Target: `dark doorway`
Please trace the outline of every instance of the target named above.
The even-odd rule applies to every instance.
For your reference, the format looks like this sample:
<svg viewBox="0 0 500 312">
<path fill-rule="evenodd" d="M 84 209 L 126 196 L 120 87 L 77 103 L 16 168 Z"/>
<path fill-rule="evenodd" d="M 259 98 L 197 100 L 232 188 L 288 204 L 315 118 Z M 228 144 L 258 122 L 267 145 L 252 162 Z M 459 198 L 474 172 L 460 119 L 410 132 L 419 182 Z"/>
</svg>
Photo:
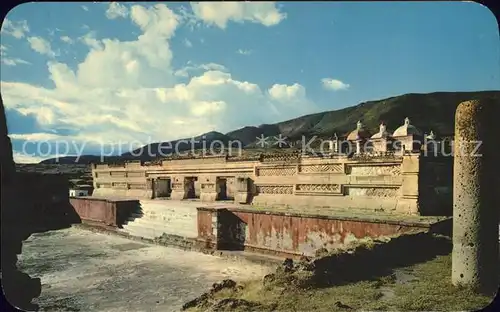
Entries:
<svg viewBox="0 0 500 312">
<path fill-rule="evenodd" d="M 154 194 L 154 198 L 163 198 L 170 197 L 171 193 L 171 182 L 170 178 L 159 178 L 154 180 L 154 186 L 153 190 Z"/>
<path fill-rule="evenodd" d="M 217 178 L 217 182 L 218 188 L 217 199 L 215 200 L 226 200 L 228 199 L 227 192 L 227 179 L 225 178 Z"/>
<path fill-rule="evenodd" d="M 197 177 L 186 177 L 187 196 L 185 196 L 189 199 L 197 198 L 196 196 L 195 185 L 195 181 L 197 181 Z"/>
<path fill-rule="evenodd" d="M 232 212 L 224 209 L 219 212 L 219 225 L 218 229 L 219 249 L 224 250 L 244 250 L 246 237 L 247 225 L 245 222 Z"/>
</svg>

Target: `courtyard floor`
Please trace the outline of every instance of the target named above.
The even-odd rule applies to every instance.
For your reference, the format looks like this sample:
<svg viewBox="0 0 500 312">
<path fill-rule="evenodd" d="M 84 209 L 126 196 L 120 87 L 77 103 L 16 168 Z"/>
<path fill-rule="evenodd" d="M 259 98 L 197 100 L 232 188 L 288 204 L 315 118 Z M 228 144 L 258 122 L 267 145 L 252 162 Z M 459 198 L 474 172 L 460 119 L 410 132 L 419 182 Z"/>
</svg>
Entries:
<svg viewBox="0 0 500 312">
<path fill-rule="evenodd" d="M 35 301 L 43 311 L 178 311 L 184 303 L 198 296 L 209 289 L 213 283 L 228 278 L 238 281 L 260 278 L 270 271 L 269 267 L 244 261 L 240 261 L 188 251 L 133 241 L 114 235 L 103 234 L 76 228 L 33 234 L 23 245 L 23 252 L 19 257 L 18 268 L 32 277 L 40 277 L 42 284 L 42 293 Z"/>
</svg>

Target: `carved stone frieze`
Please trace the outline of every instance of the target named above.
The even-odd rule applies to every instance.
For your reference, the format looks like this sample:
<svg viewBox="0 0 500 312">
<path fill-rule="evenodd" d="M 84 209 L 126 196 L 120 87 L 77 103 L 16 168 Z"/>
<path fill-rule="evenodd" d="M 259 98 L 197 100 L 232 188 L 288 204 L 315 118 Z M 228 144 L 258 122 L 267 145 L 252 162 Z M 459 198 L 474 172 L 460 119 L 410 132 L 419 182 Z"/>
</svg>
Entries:
<svg viewBox="0 0 500 312">
<path fill-rule="evenodd" d="M 348 174 L 354 175 L 377 176 L 385 175 L 396 176 L 401 176 L 401 165 L 386 165 L 384 166 L 349 166 Z"/>
<path fill-rule="evenodd" d="M 339 184 L 297 184 L 296 187 L 296 191 L 299 192 L 323 193 L 332 193 L 330 192 L 339 193 L 341 190 L 341 185 Z"/>
<path fill-rule="evenodd" d="M 273 167 L 265 168 L 267 167 L 257 168 L 257 175 L 260 176 L 291 176 L 296 175 L 297 171 L 295 166 L 291 166 L 287 167 Z"/>
<path fill-rule="evenodd" d="M 396 188 L 380 188 L 360 187 L 352 187 L 348 189 L 348 194 L 354 196 L 363 196 L 384 197 L 394 197 L 398 195 L 398 191 L 400 191 Z"/>
<path fill-rule="evenodd" d="M 300 159 L 300 155 L 298 154 L 287 154 L 279 155 L 274 154 L 276 155 L 263 155 L 261 159 L 261 161 L 266 163 L 281 162 L 289 162 L 293 161 L 296 162 Z"/>
<path fill-rule="evenodd" d="M 291 185 L 257 185 L 256 187 L 258 195 L 259 194 L 293 194 L 293 186 Z"/>
<path fill-rule="evenodd" d="M 344 165 L 342 164 L 312 164 L 308 165 L 301 165 L 300 168 L 300 172 L 303 173 L 344 173 Z"/>
</svg>

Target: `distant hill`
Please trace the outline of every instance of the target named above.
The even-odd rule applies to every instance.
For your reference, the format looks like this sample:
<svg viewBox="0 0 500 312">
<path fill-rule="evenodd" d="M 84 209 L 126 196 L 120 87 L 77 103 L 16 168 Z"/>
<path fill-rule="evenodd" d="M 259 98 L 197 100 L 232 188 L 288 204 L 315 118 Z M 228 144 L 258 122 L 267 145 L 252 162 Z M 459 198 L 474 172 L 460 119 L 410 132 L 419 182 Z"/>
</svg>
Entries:
<svg viewBox="0 0 500 312">
<path fill-rule="evenodd" d="M 455 110 L 459 103 L 467 100 L 491 97 L 500 99 L 500 91 L 483 91 L 481 92 L 439 92 L 427 94 L 407 94 L 381 100 L 366 102 L 347 108 L 308 115 L 266 126 L 262 128 L 263 135 L 276 135 L 281 134 L 291 139 L 300 139 L 302 135 L 309 136 L 329 137 L 336 133 L 340 136 L 345 135 L 355 129 L 357 121 L 361 120 L 370 133 L 377 133 L 381 121 L 385 122 L 389 130 L 393 131 L 402 124 L 405 117 L 409 117 L 412 123 L 425 132 L 432 130 L 438 135 L 453 135 Z M 235 137 L 248 144 L 261 133 L 258 127 L 246 127 L 227 133 L 228 136 Z"/>
<path fill-rule="evenodd" d="M 340 136 L 345 135 L 354 129 L 358 120 L 362 121 L 367 129 L 372 133 L 377 132 L 380 122 L 385 122 L 389 131 L 393 131 L 402 124 L 405 117 L 409 117 L 412 123 L 425 132 L 432 130 L 438 135 L 446 136 L 454 134 L 454 116 L 457 105 L 463 101 L 491 97 L 500 99 L 500 91 L 479 91 L 477 92 L 438 92 L 426 94 L 408 94 L 375 101 L 366 102 L 347 108 L 307 115 L 274 124 L 266 124 L 258 126 L 247 126 L 224 134 L 215 131 L 196 137 L 195 140 L 200 141 L 204 139 L 207 149 L 214 140 L 223 141 L 226 145 L 229 141 L 239 140 L 245 148 L 255 148 L 256 137 L 262 136 L 276 136 L 281 134 L 291 140 L 300 140 L 302 136 L 311 137 L 315 135 L 321 138 L 331 137 L 335 132 Z M 164 155 L 168 155 L 180 140 L 176 140 L 168 142 L 155 143 L 142 147 L 143 153 L 138 156 L 132 156 L 139 154 L 139 149 L 125 154 L 120 157 L 109 157 L 106 162 L 113 161 L 138 159 L 148 161 L 161 156 L 157 151 Z M 81 156 L 79 163 L 98 162 L 100 156 Z M 179 143 L 178 150 L 183 151 L 191 149 L 191 143 Z M 70 158 L 60 158 L 58 162 L 63 163 L 74 161 L 74 157 Z M 195 144 L 195 149 L 202 149 L 202 144 Z M 148 147 L 153 153 L 154 157 L 148 156 Z M 41 163 L 53 163 L 53 160 L 46 160 Z"/>
<path fill-rule="evenodd" d="M 126 160 L 131 159 L 148 161 L 162 156 L 172 154 L 177 150 L 179 152 L 184 152 L 193 149 L 197 150 L 204 148 L 210 148 L 210 144 L 215 141 L 220 141 L 226 143 L 233 139 L 230 137 L 219 132 L 212 131 L 193 138 L 188 138 L 165 142 L 153 143 L 127 153 L 122 154 L 123 159 Z M 194 143 L 190 143 L 192 139 Z"/>
</svg>

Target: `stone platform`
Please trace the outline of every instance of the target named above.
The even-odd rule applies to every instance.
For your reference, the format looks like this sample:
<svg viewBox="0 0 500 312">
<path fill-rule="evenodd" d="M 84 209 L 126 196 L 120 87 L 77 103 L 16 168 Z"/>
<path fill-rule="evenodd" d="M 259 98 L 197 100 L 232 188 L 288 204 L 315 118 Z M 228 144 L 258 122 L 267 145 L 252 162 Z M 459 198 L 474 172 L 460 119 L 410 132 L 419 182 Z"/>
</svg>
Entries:
<svg viewBox="0 0 500 312">
<path fill-rule="evenodd" d="M 117 232 L 136 238 L 142 238 L 152 241 L 161 241 L 165 243 L 182 247 L 193 246 L 215 250 L 243 250 L 285 257 L 313 256 L 318 249 L 330 250 L 357 241 L 381 238 L 416 232 L 434 232 L 447 233 L 451 218 L 447 217 L 427 217 L 386 213 L 352 209 L 346 210 L 327 208 L 322 209 L 266 208 L 250 205 L 240 205 L 229 202 L 205 203 L 198 200 L 172 200 L 168 199 L 142 200 L 117 198 L 84 197 L 82 198 L 72 198 L 73 202 L 85 201 L 90 208 L 93 201 L 97 210 L 118 209 L 101 205 L 103 200 L 114 203 L 128 203 L 127 209 L 129 213 L 122 223 L 116 222 L 115 227 Z M 85 216 L 81 215 L 82 220 L 95 222 L 95 213 L 92 220 L 86 220 Z M 100 214 L 105 217 L 114 213 L 104 213 Z M 100 224 L 110 224 L 110 222 L 104 222 Z"/>
</svg>

